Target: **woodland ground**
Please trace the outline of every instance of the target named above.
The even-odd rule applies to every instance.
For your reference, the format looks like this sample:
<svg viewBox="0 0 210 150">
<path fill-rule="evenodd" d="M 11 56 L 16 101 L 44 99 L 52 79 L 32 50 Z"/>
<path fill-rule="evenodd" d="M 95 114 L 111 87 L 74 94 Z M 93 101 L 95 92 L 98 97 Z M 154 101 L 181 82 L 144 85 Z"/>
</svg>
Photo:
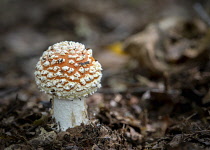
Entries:
<svg viewBox="0 0 210 150">
<path fill-rule="evenodd" d="M 77 1 L 23 0 L 16 1 L 10 0 L 1 0 L 0 5 L 0 122 L 0 149 L 12 150 L 17 149 L 58 149 L 69 150 L 91 149 L 95 150 L 106 149 L 142 149 L 147 150 L 151 149 L 188 150 L 204 150 L 210 149 L 210 43 L 210 35 L 208 15 L 210 15 L 210 4 L 207 0 L 182 2 L 173 0 L 159 0 L 155 1 L 149 0 L 114 1 L 108 0 Z M 95 94 L 87 98 L 88 110 L 91 124 L 70 129 L 65 132 L 54 131 L 56 125 L 49 112 L 51 106 L 49 97 L 40 92 L 35 85 L 33 74 L 35 65 L 42 53 L 50 45 L 63 40 L 71 40 L 83 43 L 94 50 L 94 56 L 103 66 L 102 88 Z"/>
</svg>

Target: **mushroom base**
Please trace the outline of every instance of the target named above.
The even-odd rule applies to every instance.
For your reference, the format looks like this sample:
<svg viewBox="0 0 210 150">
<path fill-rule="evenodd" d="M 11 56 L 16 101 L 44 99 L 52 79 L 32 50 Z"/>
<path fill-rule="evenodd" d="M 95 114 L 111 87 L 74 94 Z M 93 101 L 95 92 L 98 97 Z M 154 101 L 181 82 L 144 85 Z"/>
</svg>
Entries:
<svg viewBox="0 0 210 150">
<path fill-rule="evenodd" d="M 59 130 L 65 131 L 69 128 L 73 128 L 73 127 L 81 125 L 82 123 L 84 124 L 88 124 L 89 122 L 87 111 L 87 105 L 84 99 L 85 98 L 79 99 L 69 100 L 61 99 L 57 99 L 55 98 L 53 102 L 53 116 L 58 124 Z"/>
</svg>

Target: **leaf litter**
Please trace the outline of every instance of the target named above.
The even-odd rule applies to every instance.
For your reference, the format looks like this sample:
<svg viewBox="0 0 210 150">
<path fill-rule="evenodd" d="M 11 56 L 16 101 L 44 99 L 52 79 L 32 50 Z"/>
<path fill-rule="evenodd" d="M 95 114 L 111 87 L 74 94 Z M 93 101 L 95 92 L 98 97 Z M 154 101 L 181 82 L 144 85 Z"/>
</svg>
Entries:
<svg viewBox="0 0 210 150">
<path fill-rule="evenodd" d="M 23 16 L 22 11 L 18 12 L 16 21 L 11 19 L 1 24 L 4 29 L 7 25 L 7 30 L 1 31 L 4 36 L 12 39 L 20 34 L 27 37 L 32 33 L 38 37 L 42 37 L 45 42 L 34 46 L 35 48 L 50 44 L 46 42 L 75 38 L 95 46 L 100 52 L 96 50 L 96 55 L 103 59 L 104 67 L 103 88 L 93 95 L 87 98 L 89 117 L 92 123 L 85 126 L 83 125 L 60 132 L 56 130 L 56 125 L 50 113 L 50 98 L 38 91 L 30 72 L 34 66 L 33 60 L 38 58 L 38 52 L 31 53 L 22 45 L 21 53 L 14 49 L 18 44 L 13 39 L 13 43 L 6 42 L 0 47 L 8 52 L 6 54 L 0 50 L 0 149 L 10 150 L 17 149 L 61 149 L 65 150 L 76 149 L 90 149 L 94 150 L 109 149 L 140 149 L 144 150 L 157 149 L 184 150 L 193 149 L 204 150 L 210 148 L 210 98 L 209 94 L 210 78 L 209 28 L 202 19 L 179 15 L 167 17 L 157 18 L 158 22 L 153 22 L 153 18 L 142 15 L 125 7 L 137 8 L 136 2 L 121 3 L 106 1 L 102 6 L 100 2 L 94 2 L 98 9 L 92 10 L 92 2 L 62 2 L 58 5 L 53 3 L 47 5 L 47 0 L 41 7 L 40 3 L 28 1 L 29 5 L 40 10 L 42 17 L 38 17 L 30 11 Z M 123 24 L 124 17 L 123 13 L 132 16 L 126 25 L 114 28 L 116 24 Z M 29 24 L 26 31 L 20 21 L 28 18 L 36 21 Z M 148 3 L 157 11 L 156 3 L 142 1 L 142 5 Z M 56 22 L 59 16 L 64 16 L 61 23 Z M 11 5 L 14 14 L 16 10 L 15 3 Z M 139 20 L 141 16 L 142 24 L 135 25 Z M 36 40 L 32 37 L 28 39 L 29 43 Z M 50 35 L 49 39 L 43 35 L 44 32 Z M 26 63 L 29 65 L 26 70 L 22 65 Z M 15 22 L 19 23 L 21 28 L 14 26 Z M 24 39 L 19 39 L 20 44 L 24 44 Z M 147 8 L 143 9 L 148 16 Z M 109 9 L 109 14 L 103 13 Z M 79 18 L 75 23 L 74 18 Z M 112 69 L 113 63 L 117 64 Z M 169 7 L 169 1 L 165 7 Z M 42 8 L 48 8 L 47 12 Z M 2 13 L 1 18 L 6 16 Z M 71 29 L 76 26 L 75 31 Z M 140 5 L 137 10 L 141 10 Z M 80 7 L 85 7 L 85 10 Z"/>
</svg>

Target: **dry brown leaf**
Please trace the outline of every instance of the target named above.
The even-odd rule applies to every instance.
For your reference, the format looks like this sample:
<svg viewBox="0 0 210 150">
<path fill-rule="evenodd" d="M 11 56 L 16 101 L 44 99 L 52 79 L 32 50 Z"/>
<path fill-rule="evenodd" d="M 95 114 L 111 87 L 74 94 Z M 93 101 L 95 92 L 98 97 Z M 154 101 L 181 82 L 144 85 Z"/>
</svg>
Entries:
<svg viewBox="0 0 210 150">
<path fill-rule="evenodd" d="M 188 60 L 200 57 L 200 54 L 206 51 L 206 46 L 200 46 L 205 42 L 197 42 L 203 39 L 207 28 L 206 28 L 204 23 L 202 21 L 185 17 L 177 16 L 171 16 L 161 20 L 157 23 L 150 24 L 146 29 L 139 33 L 130 37 L 126 40 L 124 44 L 124 48 L 125 52 L 129 54 L 133 58 L 139 62 L 141 69 L 145 69 L 154 75 L 162 74 L 164 72 L 170 72 L 180 65 L 179 63 L 184 60 L 184 62 Z"/>
</svg>

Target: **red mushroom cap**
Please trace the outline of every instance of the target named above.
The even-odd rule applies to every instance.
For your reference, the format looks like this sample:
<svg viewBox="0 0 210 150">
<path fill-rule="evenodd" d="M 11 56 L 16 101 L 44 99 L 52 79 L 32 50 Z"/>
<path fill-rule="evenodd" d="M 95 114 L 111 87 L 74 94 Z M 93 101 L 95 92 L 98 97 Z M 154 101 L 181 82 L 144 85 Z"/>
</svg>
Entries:
<svg viewBox="0 0 210 150">
<path fill-rule="evenodd" d="M 35 77 L 36 83 L 41 91 L 43 91 L 48 94 L 52 95 L 60 99 L 68 99 L 81 98 L 94 93 L 97 89 L 101 87 L 100 83 L 102 75 L 101 70 L 101 64 L 92 57 L 92 49 L 85 49 L 85 46 L 81 43 L 69 41 L 65 41 L 63 42 L 57 43 L 49 47 L 43 54 L 36 66 Z"/>
</svg>

